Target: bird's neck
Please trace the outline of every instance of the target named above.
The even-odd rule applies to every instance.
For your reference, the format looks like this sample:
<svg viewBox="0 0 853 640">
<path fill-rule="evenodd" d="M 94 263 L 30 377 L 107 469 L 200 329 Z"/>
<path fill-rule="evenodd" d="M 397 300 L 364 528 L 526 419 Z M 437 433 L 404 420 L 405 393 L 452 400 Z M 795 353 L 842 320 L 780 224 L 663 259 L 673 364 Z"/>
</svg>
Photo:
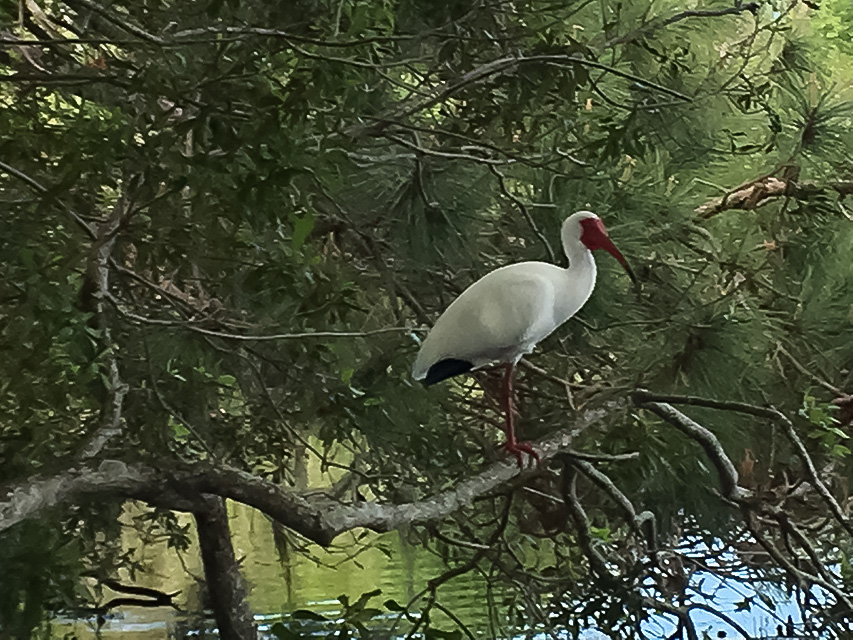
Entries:
<svg viewBox="0 0 853 640">
<path fill-rule="evenodd" d="M 566 247 L 566 252 L 569 262 L 568 272 L 573 279 L 584 280 L 589 279 L 593 285 L 596 277 L 596 264 L 594 260 L 592 252 L 580 243 L 579 245 Z"/>
<path fill-rule="evenodd" d="M 582 245 L 578 247 L 566 247 L 566 253 L 569 260 L 569 266 L 565 273 L 565 288 L 562 295 L 558 297 L 557 308 L 555 312 L 555 317 L 562 322 L 574 315 L 587 301 L 595 285 L 596 273 L 596 265 L 591 251 Z"/>
</svg>

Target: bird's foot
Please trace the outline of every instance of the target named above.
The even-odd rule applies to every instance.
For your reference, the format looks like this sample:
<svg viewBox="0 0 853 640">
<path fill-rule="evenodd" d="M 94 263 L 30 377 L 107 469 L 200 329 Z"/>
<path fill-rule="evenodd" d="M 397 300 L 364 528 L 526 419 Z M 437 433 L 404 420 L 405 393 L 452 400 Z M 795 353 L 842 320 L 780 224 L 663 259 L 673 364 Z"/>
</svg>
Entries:
<svg viewBox="0 0 853 640">
<path fill-rule="evenodd" d="M 540 456 L 538 454 L 533 448 L 530 442 L 523 442 L 507 441 L 501 447 L 517 458 L 519 468 L 523 468 L 523 454 L 528 454 L 531 458 L 536 460 L 537 464 L 541 464 Z"/>
</svg>

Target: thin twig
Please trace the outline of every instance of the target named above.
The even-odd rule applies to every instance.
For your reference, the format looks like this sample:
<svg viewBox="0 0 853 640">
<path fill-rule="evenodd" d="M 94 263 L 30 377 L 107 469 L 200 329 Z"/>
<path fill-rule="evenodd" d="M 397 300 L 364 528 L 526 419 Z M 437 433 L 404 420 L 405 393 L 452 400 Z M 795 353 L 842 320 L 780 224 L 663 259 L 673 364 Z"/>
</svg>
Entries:
<svg viewBox="0 0 853 640">
<path fill-rule="evenodd" d="M 556 264 L 557 260 L 556 255 L 549 242 L 534 220 L 525 204 L 518 198 L 508 190 L 506 183 L 505 176 L 497 170 L 495 166 L 489 164 L 489 169 L 493 175 L 497 177 L 500 190 L 503 195 L 516 205 L 523 216 L 534 233 L 543 245 L 551 262 Z"/>
<path fill-rule="evenodd" d="M 390 333 L 416 333 L 423 330 L 411 327 L 389 327 L 366 331 L 326 331 L 264 335 L 242 335 L 210 330 L 184 323 L 177 323 L 192 331 L 205 335 L 239 341 L 265 341 L 296 340 L 316 338 L 361 338 Z"/>
<path fill-rule="evenodd" d="M 40 183 L 28 175 L 4 162 L 0 161 L 0 169 L 2 169 L 11 175 L 26 183 L 41 194 L 47 193 L 48 189 Z M 97 239 L 97 233 L 94 227 L 84 220 L 75 212 L 61 201 L 55 198 L 54 201 L 59 203 L 71 216 L 78 225 L 83 228 L 92 240 Z"/>
<path fill-rule="evenodd" d="M 722 16 L 738 14 L 748 11 L 755 14 L 759 8 L 759 2 L 748 2 L 744 3 L 737 3 L 732 7 L 717 9 L 686 10 L 659 21 L 647 24 L 625 35 L 606 42 L 603 46 L 610 47 L 631 42 L 642 36 L 648 35 L 660 29 L 685 19 L 697 17 L 701 18 Z"/>
<path fill-rule="evenodd" d="M 579 544 L 587 558 L 593 571 L 602 578 L 609 579 L 614 577 L 608 568 L 606 560 L 602 554 L 593 547 L 589 529 L 589 522 L 585 512 L 577 497 L 576 488 L 577 471 L 573 465 L 564 460 L 561 478 L 561 489 L 564 502 L 568 508 L 569 514 L 574 522 Z"/>
<path fill-rule="evenodd" d="M 789 361 L 798 371 L 826 389 L 838 395 L 844 395 L 843 391 L 810 371 L 796 359 L 781 344 L 777 344 L 776 349 L 786 357 Z"/>
</svg>

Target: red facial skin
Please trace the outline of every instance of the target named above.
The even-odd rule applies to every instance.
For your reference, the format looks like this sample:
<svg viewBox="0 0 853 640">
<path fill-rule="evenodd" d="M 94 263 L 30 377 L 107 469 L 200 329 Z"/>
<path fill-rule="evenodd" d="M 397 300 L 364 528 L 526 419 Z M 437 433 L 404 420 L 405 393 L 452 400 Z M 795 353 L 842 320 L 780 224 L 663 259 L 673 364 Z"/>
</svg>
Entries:
<svg viewBox="0 0 853 640">
<path fill-rule="evenodd" d="M 611 241 L 601 220 L 597 218 L 587 218 L 580 221 L 582 231 L 580 241 L 591 251 L 599 249 L 603 249 L 607 251 L 616 258 L 626 271 L 634 284 L 636 285 L 637 281 L 635 275 L 622 254 Z"/>
</svg>

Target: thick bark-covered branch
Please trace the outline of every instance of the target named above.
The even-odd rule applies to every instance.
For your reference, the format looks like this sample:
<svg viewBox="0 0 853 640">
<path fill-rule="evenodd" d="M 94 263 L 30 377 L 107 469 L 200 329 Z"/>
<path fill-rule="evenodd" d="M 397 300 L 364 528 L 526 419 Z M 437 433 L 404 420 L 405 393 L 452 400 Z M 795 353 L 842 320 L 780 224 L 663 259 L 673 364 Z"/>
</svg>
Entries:
<svg viewBox="0 0 853 640">
<path fill-rule="evenodd" d="M 448 490 L 416 502 L 395 504 L 373 502 L 346 504 L 315 494 L 305 495 L 271 483 L 249 473 L 235 469 L 204 464 L 164 467 L 143 463 L 127 463 L 116 460 L 105 460 L 97 467 L 76 467 L 54 476 L 30 479 L 0 492 L 0 531 L 51 508 L 82 499 L 98 496 L 140 500 L 172 509 L 193 511 L 197 508 L 200 494 L 207 494 L 228 498 L 257 508 L 290 529 L 321 545 L 328 545 L 340 533 L 362 527 L 382 532 L 438 521 L 472 504 L 476 499 L 492 494 L 513 483 L 520 474 L 512 461 L 499 462 Z M 623 405 L 612 402 L 608 407 L 588 410 L 580 414 L 572 426 L 534 444 L 544 463 L 568 447 L 576 435 Z"/>
<path fill-rule="evenodd" d="M 227 512 L 224 499 L 207 496 L 200 503 L 200 507 L 194 513 L 199 540 L 199 546 L 205 573 L 210 600 L 220 636 L 224 640 L 253 640 L 258 637 L 252 613 L 248 606 L 245 584 L 240 574 L 239 566 L 232 544 Z"/>
</svg>

